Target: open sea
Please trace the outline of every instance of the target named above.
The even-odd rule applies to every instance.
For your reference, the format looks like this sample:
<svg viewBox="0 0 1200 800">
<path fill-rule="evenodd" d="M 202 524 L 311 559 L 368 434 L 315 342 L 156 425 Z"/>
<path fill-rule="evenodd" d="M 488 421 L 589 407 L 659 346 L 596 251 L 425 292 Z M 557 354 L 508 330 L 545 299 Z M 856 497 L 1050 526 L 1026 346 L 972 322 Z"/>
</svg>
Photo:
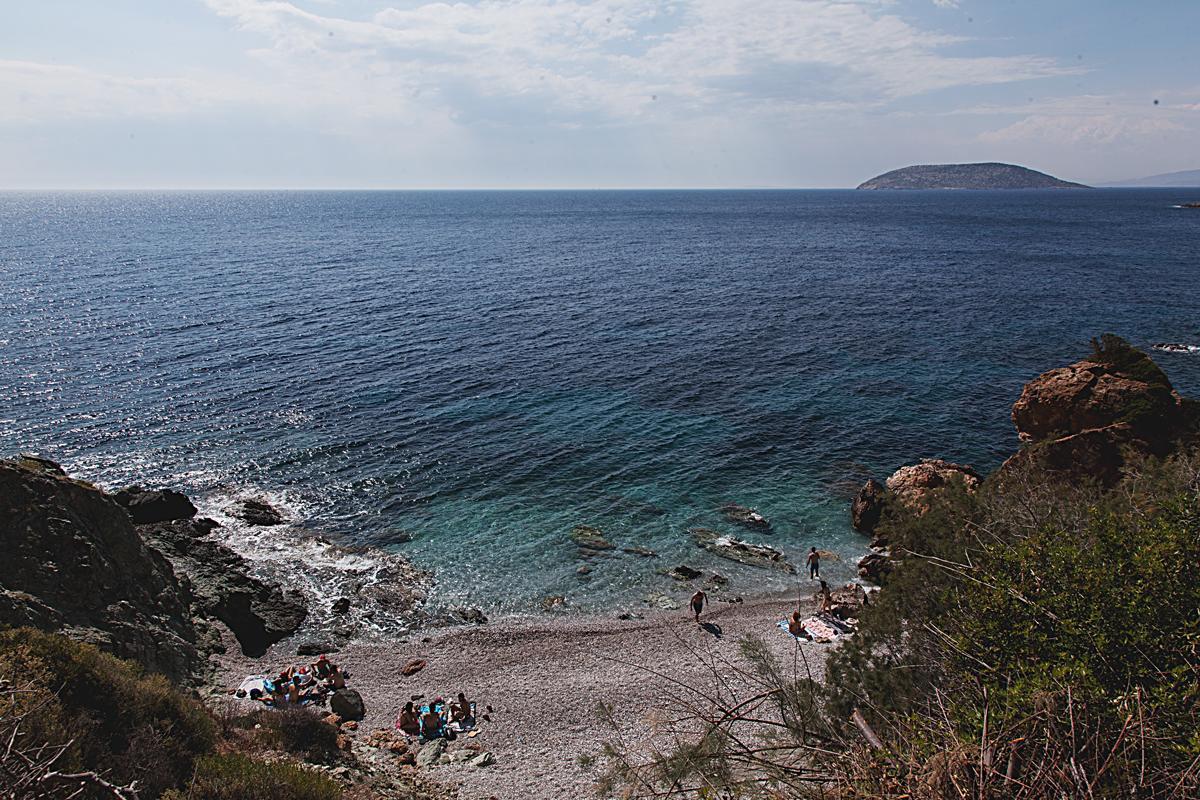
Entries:
<svg viewBox="0 0 1200 800">
<path fill-rule="evenodd" d="M 299 582 L 307 571 L 304 536 L 391 548 L 436 571 L 435 604 L 478 606 L 492 613 L 533 611 L 545 595 L 565 595 L 576 609 L 636 605 L 645 595 L 687 591 L 657 571 L 681 563 L 723 573 L 739 594 L 795 588 L 799 578 L 737 566 L 696 548 L 686 530 L 701 525 L 783 549 L 799 568 L 810 545 L 837 553 L 823 568 L 835 581 L 849 579 L 866 542 L 848 526 L 848 501 L 858 483 L 924 457 L 944 457 L 990 471 L 1017 447 L 1008 412 L 1025 380 L 1087 354 L 1089 337 L 1111 330 L 1144 347 L 1162 341 L 1200 346 L 1200 211 L 1174 207 L 1200 197 L 1197 190 L 898 192 L 803 191 L 0 193 L 0 456 L 32 451 L 59 461 L 74 474 L 111 488 L 133 483 L 178 487 L 227 524 L 223 535 L 244 553 L 268 553 Z M 220 513 L 235 498 L 260 495 L 274 499 L 297 523 L 282 529 L 245 529 Z M 596 526 L 618 545 L 651 547 L 659 559 L 620 554 L 592 559 L 588 576 L 568 533 L 577 523 Z M 1182 392 L 1200 397 L 1200 353 L 1153 353 Z M 774 522 L 770 535 L 741 530 L 724 521 L 718 508 L 728 501 L 754 507 Z"/>
</svg>

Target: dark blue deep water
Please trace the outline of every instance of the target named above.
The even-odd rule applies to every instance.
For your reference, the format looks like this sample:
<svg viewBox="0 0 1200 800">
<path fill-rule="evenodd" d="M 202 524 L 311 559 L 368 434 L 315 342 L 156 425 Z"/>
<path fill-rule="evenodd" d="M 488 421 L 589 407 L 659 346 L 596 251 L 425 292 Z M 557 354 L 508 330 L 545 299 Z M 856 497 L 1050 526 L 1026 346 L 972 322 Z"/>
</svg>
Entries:
<svg viewBox="0 0 1200 800">
<path fill-rule="evenodd" d="M 1026 379 L 1086 354 L 1088 337 L 1112 330 L 1143 346 L 1163 340 L 1200 345 L 1200 212 L 1172 207 L 1195 196 L 1156 189 L 1047 192 L 926 192 L 156 193 L 0 194 L 0 453 L 38 452 L 107 487 L 137 482 L 181 487 L 215 513 L 233 497 L 264 493 L 285 505 L 308 529 L 338 540 L 391 545 L 439 573 L 439 598 L 491 608 L 529 609 L 545 594 L 566 594 L 582 607 L 673 588 L 655 571 L 678 562 L 722 570 L 743 591 L 787 587 L 788 580 L 712 559 L 692 545 L 685 529 L 700 524 L 730 531 L 715 509 L 730 501 L 757 507 L 776 524 L 768 540 L 798 561 L 811 544 L 842 554 L 826 571 L 843 579 L 864 542 L 848 528 L 847 501 L 855 483 L 923 457 L 940 456 L 991 469 L 1017 446 L 1007 413 Z M 624 555 L 598 560 L 587 580 L 566 534 L 578 522 L 598 526 L 620 544 L 643 544 L 663 554 L 659 561 Z M 1200 396 L 1200 355 L 1155 353 L 1181 391 Z"/>
</svg>

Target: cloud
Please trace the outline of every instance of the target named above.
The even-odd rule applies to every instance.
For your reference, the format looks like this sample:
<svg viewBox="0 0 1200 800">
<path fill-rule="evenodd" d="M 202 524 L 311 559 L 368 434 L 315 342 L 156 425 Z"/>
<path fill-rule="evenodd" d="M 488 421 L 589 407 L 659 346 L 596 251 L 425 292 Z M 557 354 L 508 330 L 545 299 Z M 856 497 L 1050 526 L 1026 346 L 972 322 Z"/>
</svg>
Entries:
<svg viewBox="0 0 1200 800">
<path fill-rule="evenodd" d="M 1195 129 L 1200 122 L 1200 103 L 1188 102 L 1191 98 L 1185 94 L 1175 103 L 1155 105 L 1143 98 L 1126 95 L 1085 95 L 1062 98 L 1048 98 L 1021 106 L 982 106 L 960 109 L 959 114 L 1019 116 L 1018 120 L 979 134 L 980 141 L 997 144 L 1020 143 L 1038 143 L 1048 145 L 1092 146 L 1139 143 L 1143 144 Z"/>
<path fill-rule="evenodd" d="M 933 0 L 934 5 L 940 8 L 949 9 L 957 9 L 960 5 L 959 0 Z"/>
<path fill-rule="evenodd" d="M 613 124 L 668 116 L 678 119 L 750 110 L 776 112 L 783 107 L 797 112 L 849 105 L 870 106 L 953 87 L 1005 83 L 1069 74 L 1079 70 L 1040 56 L 968 57 L 943 55 L 944 48 L 966 40 L 920 29 L 891 13 L 886 0 L 691 0 L 669 4 L 647 0 L 484 0 L 474 3 L 427 3 L 404 8 L 384 8 L 365 21 L 318 14 L 278 0 L 207 0 L 208 6 L 243 30 L 263 36 L 266 45 L 254 55 L 287 78 L 310 81 L 315 95 L 339 97 L 359 115 L 401 115 L 400 98 L 421 98 L 416 105 L 479 121 L 514 124 L 534 105 L 538 122 Z M 784 92 L 778 77 L 781 73 L 793 78 Z"/>
</svg>

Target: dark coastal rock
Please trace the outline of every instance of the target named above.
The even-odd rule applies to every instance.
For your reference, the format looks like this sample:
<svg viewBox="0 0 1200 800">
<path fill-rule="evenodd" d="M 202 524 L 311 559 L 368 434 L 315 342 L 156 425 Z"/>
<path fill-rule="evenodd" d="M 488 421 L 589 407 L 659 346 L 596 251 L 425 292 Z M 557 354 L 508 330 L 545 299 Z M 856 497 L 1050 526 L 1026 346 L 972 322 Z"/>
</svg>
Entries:
<svg viewBox="0 0 1200 800">
<path fill-rule="evenodd" d="M 893 567 L 891 560 L 885 555 L 881 553 L 870 553 L 859 561 L 857 568 L 858 573 L 861 578 L 878 584 L 883 582 Z"/>
<path fill-rule="evenodd" d="M 202 635 L 190 617 L 188 587 L 176 577 L 168 561 L 139 537 L 125 509 L 94 486 L 68 478 L 54 462 L 26 457 L 20 460 L 0 462 L 0 620 L 0 625 L 29 625 L 94 644 L 109 653 L 133 660 L 176 681 L 188 682 L 203 670 Z"/>
<path fill-rule="evenodd" d="M 17 465 L 31 472 L 49 475 L 66 477 L 68 475 L 61 466 L 51 460 L 30 454 L 20 454 L 15 461 Z"/>
<path fill-rule="evenodd" d="M 484 612 L 477 608 L 471 607 L 460 607 L 462 608 L 453 609 L 451 613 L 458 621 L 470 624 L 476 624 L 478 625 L 487 624 L 488 618 Z"/>
<path fill-rule="evenodd" d="M 726 520 L 760 532 L 768 532 L 772 529 L 769 520 L 755 510 L 735 504 L 727 504 L 721 509 Z"/>
<path fill-rule="evenodd" d="M 170 559 L 176 573 L 187 578 L 193 587 L 195 613 L 222 621 L 234 633 L 244 653 L 250 656 L 261 656 L 269 646 L 295 633 L 308 614 L 303 596 L 296 592 L 285 591 L 277 584 L 264 582 L 250 575 L 250 565 L 242 557 L 219 542 L 206 537 L 218 524 L 209 519 L 189 519 L 136 526 L 138 533 Z"/>
<path fill-rule="evenodd" d="M 697 545 L 721 557 L 751 566 L 780 569 L 790 574 L 795 574 L 795 567 L 786 561 L 782 552 L 765 545 L 748 543 L 708 529 L 697 528 L 689 531 Z"/>
<path fill-rule="evenodd" d="M 134 524 L 154 523 L 193 518 L 198 511 L 187 496 L 170 489 L 148 490 L 135 486 L 129 486 L 115 493 L 113 497 L 117 502 L 126 508 Z"/>
<path fill-rule="evenodd" d="M 860 184 L 857 188 L 862 190 L 949 189 L 1081 189 L 1089 188 L 1081 184 L 1064 181 L 1044 173 L 1016 165 L 993 162 L 984 163 L 921 165 L 910 166 L 887 172 Z"/>
<path fill-rule="evenodd" d="M 632 546 L 630 547 L 622 547 L 621 551 L 625 553 L 650 558 L 658 558 L 658 553 L 645 547 L 637 546 Z"/>
<path fill-rule="evenodd" d="M 595 555 L 602 552 L 614 550 L 616 546 L 606 538 L 600 530 L 594 527 L 586 525 L 576 525 L 570 533 L 570 538 L 584 555 Z"/>
<path fill-rule="evenodd" d="M 326 640 L 305 640 L 297 645 L 295 653 L 299 656 L 318 656 L 324 654 L 335 653 L 339 651 L 339 648 L 331 642 Z"/>
<path fill-rule="evenodd" d="M 872 534 L 879 522 L 883 510 L 885 486 L 871 477 L 857 492 L 852 502 L 851 509 L 851 519 L 853 527 L 857 530 L 868 535 Z"/>
<path fill-rule="evenodd" d="M 283 524 L 286 520 L 283 514 L 277 509 L 265 501 L 260 499 L 249 498 L 239 501 L 225 509 L 226 513 L 251 525 L 262 526 L 274 526 Z"/>
<path fill-rule="evenodd" d="M 338 615 L 342 615 L 347 614 L 350 610 L 352 601 L 346 597 L 340 597 L 331 604 L 331 613 Z"/>
<path fill-rule="evenodd" d="M 702 576 L 702 572 L 686 565 L 678 565 L 666 572 L 667 576 L 679 581 L 688 581 L 696 579 Z"/>
<path fill-rule="evenodd" d="M 346 688 L 336 690 L 329 700 L 330 711 L 339 716 L 342 720 L 355 721 L 362 720 L 366 714 L 365 705 L 361 696 L 357 690 Z"/>
</svg>

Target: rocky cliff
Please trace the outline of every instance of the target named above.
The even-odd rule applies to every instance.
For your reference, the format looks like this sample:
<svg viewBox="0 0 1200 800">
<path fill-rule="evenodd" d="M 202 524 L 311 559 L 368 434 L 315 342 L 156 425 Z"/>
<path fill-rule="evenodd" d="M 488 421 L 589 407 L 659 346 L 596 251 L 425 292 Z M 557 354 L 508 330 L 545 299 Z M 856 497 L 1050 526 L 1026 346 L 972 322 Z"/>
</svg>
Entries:
<svg viewBox="0 0 1200 800">
<path fill-rule="evenodd" d="M 966 164 L 917 165 L 894 170 L 875 177 L 859 185 L 858 189 L 1032 189 L 1089 188 L 1081 184 L 1064 181 L 1047 174 L 1016 165 L 1000 163 L 972 163 Z"/>
<path fill-rule="evenodd" d="M 0 625 L 29 626 L 90 642 L 111 653 L 137 661 L 149 669 L 183 682 L 203 673 L 207 652 L 220 646 L 214 623 L 228 625 L 246 654 L 258 655 L 270 644 L 294 633 L 307 614 L 303 601 L 251 576 L 243 559 L 207 536 L 216 523 L 194 519 L 196 510 L 184 495 L 167 490 L 148 491 L 133 487 L 111 496 L 87 483 L 71 479 L 55 463 L 24 456 L 12 461 L 0 461 L 0 582 Z"/>
<path fill-rule="evenodd" d="M 986 480 L 997 485 L 1031 467 L 1037 467 L 1039 477 L 1075 482 L 1092 481 L 1109 488 L 1121 481 L 1130 458 L 1167 456 L 1195 438 L 1200 430 L 1200 406 L 1179 396 L 1162 370 L 1145 354 L 1118 337 L 1107 334 L 1094 342 L 1089 358 L 1046 372 L 1027 383 L 1012 409 L 1012 419 L 1022 447 Z M 903 508 L 924 515 L 935 495 L 956 484 L 973 493 L 985 482 L 972 468 L 936 459 L 900 468 L 882 484 L 872 478 L 861 488 L 851 503 L 851 522 L 857 530 L 873 537 L 871 544 L 877 551 L 860 562 L 860 575 L 877 581 L 890 569 L 884 549 L 889 545 L 885 521 L 889 510 Z"/>
</svg>

